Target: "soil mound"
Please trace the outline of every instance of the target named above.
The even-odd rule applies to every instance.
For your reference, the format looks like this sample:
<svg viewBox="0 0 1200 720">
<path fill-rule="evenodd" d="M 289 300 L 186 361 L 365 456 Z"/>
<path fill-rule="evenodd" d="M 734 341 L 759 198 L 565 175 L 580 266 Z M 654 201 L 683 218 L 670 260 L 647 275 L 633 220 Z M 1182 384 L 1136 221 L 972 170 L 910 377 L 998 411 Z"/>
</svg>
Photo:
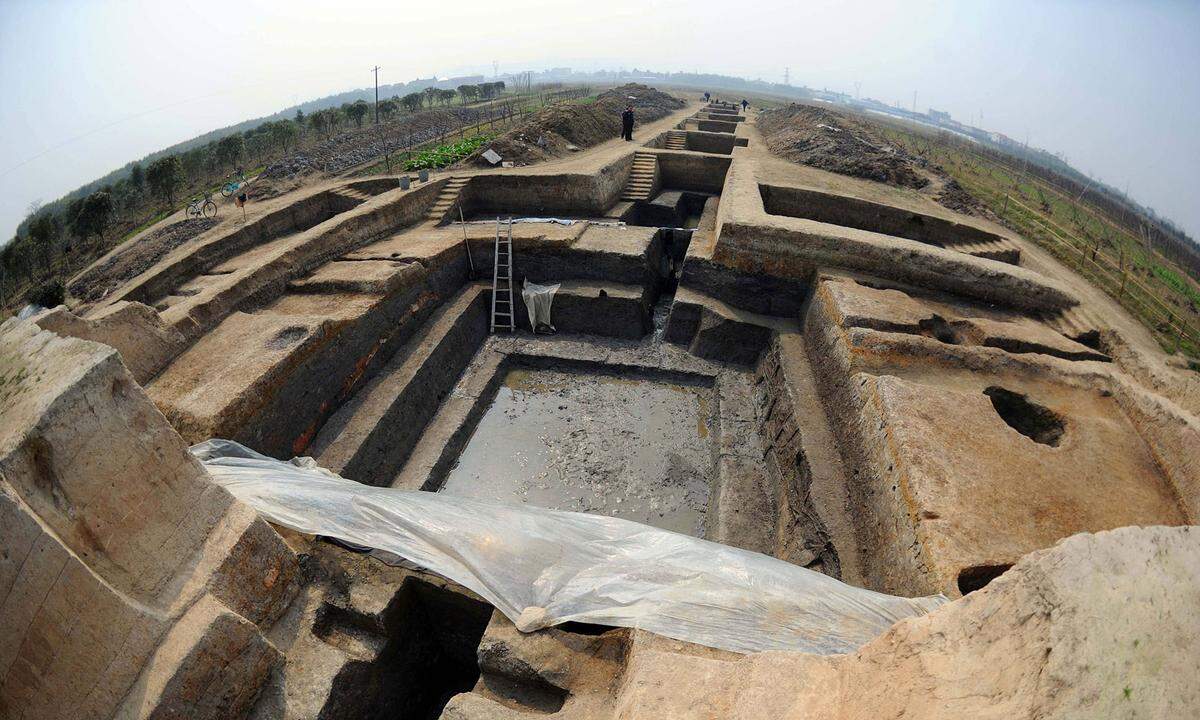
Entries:
<svg viewBox="0 0 1200 720">
<path fill-rule="evenodd" d="M 523 123 L 464 160 L 465 164 L 486 167 L 492 166 L 481 155 L 490 147 L 505 161 L 526 165 L 565 155 L 571 150 L 567 146 L 583 149 L 620 136 L 621 115 L 627 104 L 633 104 L 638 124 L 642 124 L 660 119 L 683 107 L 684 101 L 645 85 L 631 83 L 601 93 L 593 102 L 570 102 L 551 105 L 533 114 Z"/>
<path fill-rule="evenodd" d="M 971 215 L 990 216 L 982 203 L 954 179 L 948 177 L 935 198 L 937 202 L 947 208 L 965 214 Z"/>
<path fill-rule="evenodd" d="M 84 272 L 72 281 L 69 287 L 70 294 L 86 302 L 95 302 L 151 267 L 172 250 L 218 224 L 218 218 L 189 218 L 156 230 L 113 255 L 100 264 Z"/>
<path fill-rule="evenodd" d="M 882 140 L 861 123 L 848 116 L 823 108 L 791 103 L 788 107 L 763 112 L 759 119 L 758 125 L 771 152 L 790 161 L 850 176 L 873 180 L 895 186 L 920 189 L 929 184 L 929 177 L 918 168 L 925 162 Z"/>
</svg>

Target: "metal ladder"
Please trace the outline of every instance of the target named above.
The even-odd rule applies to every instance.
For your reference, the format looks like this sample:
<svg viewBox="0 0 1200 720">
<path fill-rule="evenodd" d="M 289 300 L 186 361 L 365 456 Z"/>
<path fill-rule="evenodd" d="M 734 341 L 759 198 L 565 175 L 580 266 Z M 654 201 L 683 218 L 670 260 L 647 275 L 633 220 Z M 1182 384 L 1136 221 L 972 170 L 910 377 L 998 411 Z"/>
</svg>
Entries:
<svg viewBox="0 0 1200 720">
<path fill-rule="evenodd" d="M 494 251 L 494 262 L 491 323 L 491 332 L 495 333 L 499 328 L 511 332 L 515 330 L 512 279 L 512 218 L 508 219 L 504 236 L 501 235 L 501 219 L 497 217 Z"/>
</svg>

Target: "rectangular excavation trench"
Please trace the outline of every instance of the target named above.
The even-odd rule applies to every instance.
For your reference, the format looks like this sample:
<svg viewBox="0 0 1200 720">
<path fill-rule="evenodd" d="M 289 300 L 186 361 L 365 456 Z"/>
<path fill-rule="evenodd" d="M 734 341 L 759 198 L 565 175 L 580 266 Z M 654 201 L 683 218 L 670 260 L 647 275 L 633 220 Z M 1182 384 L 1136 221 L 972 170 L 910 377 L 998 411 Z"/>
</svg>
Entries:
<svg viewBox="0 0 1200 720">
<path fill-rule="evenodd" d="M 765 211 L 769 214 L 811 220 L 908 239 L 939 247 L 953 247 L 957 245 L 1003 242 L 1003 237 L 963 223 L 857 198 L 801 188 L 760 184 L 759 188 Z"/>
<path fill-rule="evenodd" d="M 749 140 L 743 137 L 739 138 L 727 133 L 706 132 L 697 130 L 674 130 L 673 132 L 682 132 L 685 145 L 682 149 L 687 151 L 723 155 L 731 155 L 734 147 L 745 147 L 749 145 Z M 669 132 L 663 132 L 647 143 L 646 146 L 658 149 L 666 148 Z"/>
<path fill-rule="evenodd" d="M 459 433 L 461 441 L 447 448 L 443 456 L 454 458 L 447 471 L 431 476 L 426 489 L 467 497 L 619 517 L 694 536 L 703 537 L 714 479 L 715 399 L 711 381 L 700 376 L 645 371 L 629 372 L 598 364 L 554 362 L 550 364 L 519 362 L 500 366 L 488 392 L 481 394 L 473 430 Z"/>
</svg>

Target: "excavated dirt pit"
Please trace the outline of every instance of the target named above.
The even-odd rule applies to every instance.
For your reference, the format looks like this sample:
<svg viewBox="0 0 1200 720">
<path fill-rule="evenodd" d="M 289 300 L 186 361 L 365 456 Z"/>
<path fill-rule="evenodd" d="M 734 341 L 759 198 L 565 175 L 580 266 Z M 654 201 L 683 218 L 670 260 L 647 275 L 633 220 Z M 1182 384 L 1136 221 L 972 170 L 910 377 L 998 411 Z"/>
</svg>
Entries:
<svg viewBox="0 0 1200 720">
<path fill-rule="evenodd" d="M 999 236 L 971 226 L 931 215 L 851 197 L 794 187 L 785 187 L 760 184 L 759 189 L 765 210 L 768 214 L 806 219 L 909 239 L 939 247 L 949 247 L 966 243 L 994 243 L 1004 239 Z"/>
<path fill-rule="evenodd" d="M 508 369 L 492 402 L 441 488 L 444 493 L 497 501 L 527 503 L 543 507 L 620 517 L 695 536 L 703 536 L 713 474 L 711 388 L 637 375 L 567 369 L 515 369 Z"/>
<path fill-rule="evenodd" d="M 636 203 L 631 211 L 624 217 L 627 224 L 650 227 L 694 229 L 698 227 L 707 201 L 716 196 L 706 193 L 690 192 L 675 190 L 663 190 L 648 201 Z"/>
</svg>

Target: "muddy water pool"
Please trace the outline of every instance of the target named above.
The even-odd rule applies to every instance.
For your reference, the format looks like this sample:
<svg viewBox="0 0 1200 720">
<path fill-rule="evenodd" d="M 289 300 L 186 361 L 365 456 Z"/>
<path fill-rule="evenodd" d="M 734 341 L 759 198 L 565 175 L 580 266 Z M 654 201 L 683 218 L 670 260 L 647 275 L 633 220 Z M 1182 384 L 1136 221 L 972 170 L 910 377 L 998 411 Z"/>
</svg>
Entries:
<svg viewBox="0 0 1200 720">
<path fill-rule="evenodd" d="M 570 370 L 542 369 L 512 369 L 507 372 L 496 396 L 443 485 L 442 493 L 614 516 L 702 537 L 713 476 L 712 388 L 702 386 Z"/>
</svg>

